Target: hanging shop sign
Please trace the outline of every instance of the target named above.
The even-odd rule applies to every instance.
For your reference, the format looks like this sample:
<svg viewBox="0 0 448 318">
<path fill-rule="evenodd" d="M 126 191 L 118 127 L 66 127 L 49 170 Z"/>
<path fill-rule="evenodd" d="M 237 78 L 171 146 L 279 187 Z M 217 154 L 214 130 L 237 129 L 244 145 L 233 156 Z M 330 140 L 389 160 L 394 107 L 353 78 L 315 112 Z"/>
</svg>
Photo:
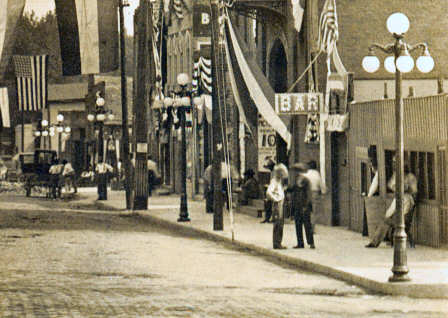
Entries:
<svg viewBox="0 0 448 318">
<path fill-rule="evenodd" d="M 269 162 L 271 160 L 276 162 L 276 133 L 274 129 L 259 115 L 258 124 L 258 172 L 270 172 L 270 170 L 265 167 Z"/>
<path fill-rule="evenodd" d="M 211 22 L 210 7 L 205 5 L 195 5 L 194 8 L 193 13 L 193 36 L 198 37 L 203 37 L 210 36 L 211 32 Z"/>
<path fill-rule="evenodd" d="M 279 93 L 275 95 L 275 110 L 277 114 L 284 115 L 295 115 L 306 114 L 310 113 L 323 112 L 324 107 L 324 99 L 322 93 Z"/>
<path fill-rule="evenodd" d="M 326 130 L 330 132 L 343 132 L 348 129 L 349 125 L 349 118 L 348 114 L 345 114 L 341 115 L 338 114 L 334 115 L 329 115 L 326 124 Z"/>
</svg>

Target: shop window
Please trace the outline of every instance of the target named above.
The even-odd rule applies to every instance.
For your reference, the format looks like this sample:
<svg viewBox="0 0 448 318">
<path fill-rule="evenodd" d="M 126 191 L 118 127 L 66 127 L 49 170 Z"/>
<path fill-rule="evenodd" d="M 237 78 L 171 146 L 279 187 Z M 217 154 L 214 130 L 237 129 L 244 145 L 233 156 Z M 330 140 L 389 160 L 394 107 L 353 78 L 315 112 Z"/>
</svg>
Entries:
<svg viewBox="0 0 448 318">
<path fill-rule="evenodd" d="M 385 150 L 385 168 L 386 178 L 386 182 L 389 182 L 393 174 L 394 168 L 393 159 L 394 161 L 394 153 L 396 152 L 389 150 Z M 395 191 L 394 190 L 387 187 L 387 193 L 391 193 Z"/>
<path fill-rule="evenodd" d="M 370 162 L 370 184 L 372 185 L 374 179 L 376 174 L 378 173 L 378 166 L 377 149 L 376 145 L 370 145 L 368 149 L 368 155 Z M 379 183 L 378 185 L 375 192 L 372 196 L 378 196 L 379 194 Z M 368 193 L 369 191 L 370 193 L 370 187 L 369 189 Z"/>
<path fill-rule="evenodd" d="M 418 196 L 420 199 L 435 200 L 436 196 L 435 165 L 435 156 L 433 152 L 404 151 L 404 164 L 408 165 L 410 172 L 416 176 L 418 184 Z M 385 170 L 387 181 L 391 178 L 394 173 L 394 151 L 386 150 L 385 153 Z M 387 192 L 390 193 L 394 192 L 394 189 L 389 189 L 388 187 Z"/>
</svg>

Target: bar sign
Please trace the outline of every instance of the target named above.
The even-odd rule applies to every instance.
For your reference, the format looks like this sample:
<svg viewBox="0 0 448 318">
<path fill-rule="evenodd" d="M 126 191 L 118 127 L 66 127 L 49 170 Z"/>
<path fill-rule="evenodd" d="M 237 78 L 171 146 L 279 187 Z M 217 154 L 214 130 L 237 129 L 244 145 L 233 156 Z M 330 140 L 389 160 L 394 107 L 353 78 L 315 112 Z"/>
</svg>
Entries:
<svg viewBox="0 0 448 318">
<path fill-rule="evenodd" d="M 276 113 L 281 115 L 304 114 L 320 112 L 323 112 L 323 93 L 280 93 L 275 95 L 275 109 Z"/>
</svg>

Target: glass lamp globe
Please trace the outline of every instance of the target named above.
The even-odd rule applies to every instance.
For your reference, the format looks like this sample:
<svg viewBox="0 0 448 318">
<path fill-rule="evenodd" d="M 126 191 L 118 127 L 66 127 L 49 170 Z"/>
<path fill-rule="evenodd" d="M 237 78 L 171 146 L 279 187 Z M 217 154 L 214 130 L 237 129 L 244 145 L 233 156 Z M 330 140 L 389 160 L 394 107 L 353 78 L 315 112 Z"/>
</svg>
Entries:
<svg viewBox="0 0 448 318">
<path fill-rule="evenodd" d="M 407 73 L 411 71 L 414 67 L 414 62 L 413 58 L 409 55 L 402 55 L 398 57 L 396 61 L 396 65 L 399 71 L 403 73 Z"/>
<path fill-rule="evenodd" d="M 405 14 L 398 12 L 396 12 L 389 16 L 386 23 L 388 31 L 393 34 L 396 34 L 401 35 L 407 32 L 409 28 L 410 24 L 409 20 Z"/>
<path fill-rule="evenodd" d="M 49 127 L 49 131 L 52 132 L 56 131 L 55 130 L 55 128 L 56 127 L 53 126 Z"/>
<path fill-rule="evenodd" d="M 62 126 L 58 126 L 60 127 L 57 127 L 57 131 L 58 133 L 62 133 L 64 129 Z"/>
<path fill-rule="evenodd" d="M 180 73 L 179 75 L 178 73 L 177 79 L 177 83 L 181 86 L 186 86 L 188 84 L 190 80 L 189 81 L 189 76 L 185 73 Z"/>
<path fill-rule="evenodd" d="M 41 136 L 41 132 L 40 131 L 36 131 L 35 130 L 34 135 L 37 137 Z"/>
<path fill-rule="evenodd" d="M 109 118 L 107 119 L 111 121 L 114 120 L 115 116 L 113 113 L 112 113 L 110 113 L 106 116 Z"/>
<path fill-rule="evenodd" d="M 182 97 L 181 100 L 181 105 L 184 106 L 191 106 L 191 102 L 190 97 L 186 96 L 187 97 Z"/>
<path fill-rule="evenodd" d="M 48 122 L 48 121 L 44 119 L 44 121 L 43 119 L 41 123 L 42 127 L 47 127 L 49 123 Z"/>
<path fill-rule="evenodd" d="M 54 130 L 49 132 L 49 136 L 50 136 L 52 137 L 56 135 L 55 134 Z"/>
<path fill-rule="evenodd" d="M 96 100 L 96 102 L 97 106 L 102 107 L 105 105 L 105 101 L 104 98 L 103 98 L 99 96 L 98 97 Z"/>
<path fill-rule="evenodd" d="M 395 73 L 396 72 L 395 61 L 395 57 L 393 56 L 388 56 L 384 61 L 384 66 L 387 72 L 391 73 Z"/>
<path fill-rule="evenodd" d="M 379 69 L 380 63 L 379 59 L 375 56 L 365 56 L 362 61 L 362 66 L 365 71 L 369 73 L 373 73 L 377 71 Z"/>
<path fill-rule="evenodd" d="M 164 100 L 164 104 L 167 108 L 168 107 L 172 106 L 174 101 L 173 98 L 169 97 L 166 97 Z"/>
<path fill-rule="evenodd" d="M 199 106 L 202 105 L 203 100 L 202 99 L 200 96 L 195 96 L 193 99 L 193 103 L 195 106 Z"/>
<path fill-rule="evenodd" d="M 104 121 L 106 116 L 104 115 L 106 114 L 97 114 L 96 119 L 97 117 L 97 120 L 101 122 Z"/>
<path fill-rule="evenodd" d="M 64 127 L 66 128 L 64 129 L 66 133 L 70 133 L 71 131 L 71 127 L 67 126 L 68 127 Z"/>
<path fill-rule="evenodd" d="M 48 131 L 43 131 L 42 134 L 42 136 L 46 137 L 47 135 L 48 137 Z"/>
<path fill-rule="evenodd" d="M 64 116 L 62 114 L 58 114 L 57 116 L 57 120 L 58 122 L 62 122 L 64 120 Z"/>
<path fill-rule="evenodd" d="M 417 58 L 416 64 L 419 71 L 423 73 L 427 73 L 432 71 L 435 65 L 434 60 L 430 55 L 428 51 L 429 50 L 425 50 L 425 54 Z"/>
<path fill-rule="evenodd" d="M 93 114 L 88 114 L 87 116 L 87 120 L 90 122 L 94 121 L 95 117 Z"/>
</svg>

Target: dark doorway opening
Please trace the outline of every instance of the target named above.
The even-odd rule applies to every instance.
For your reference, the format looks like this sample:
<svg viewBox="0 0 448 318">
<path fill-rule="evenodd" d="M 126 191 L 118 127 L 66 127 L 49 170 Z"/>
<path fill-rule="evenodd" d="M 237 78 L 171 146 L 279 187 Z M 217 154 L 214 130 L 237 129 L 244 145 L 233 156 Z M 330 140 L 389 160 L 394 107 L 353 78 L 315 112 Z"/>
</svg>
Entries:
<svg viewBox="0 0 448 318">
<path fill-rule="evenodd" d="M 276 93 L 283 93 L 287 91 L 287 62 L 286 53 L 283 45 L 281 41 L 277 39 L 274 44 L 272 48 L 270 53 L 269 64 L 269 77 L 270 83 Z M 288 166 L 287 145 L 285 141 L 277 134 L 276 137 L 276 147 L 277 161 L 284 164 Z"/>
</svg>

